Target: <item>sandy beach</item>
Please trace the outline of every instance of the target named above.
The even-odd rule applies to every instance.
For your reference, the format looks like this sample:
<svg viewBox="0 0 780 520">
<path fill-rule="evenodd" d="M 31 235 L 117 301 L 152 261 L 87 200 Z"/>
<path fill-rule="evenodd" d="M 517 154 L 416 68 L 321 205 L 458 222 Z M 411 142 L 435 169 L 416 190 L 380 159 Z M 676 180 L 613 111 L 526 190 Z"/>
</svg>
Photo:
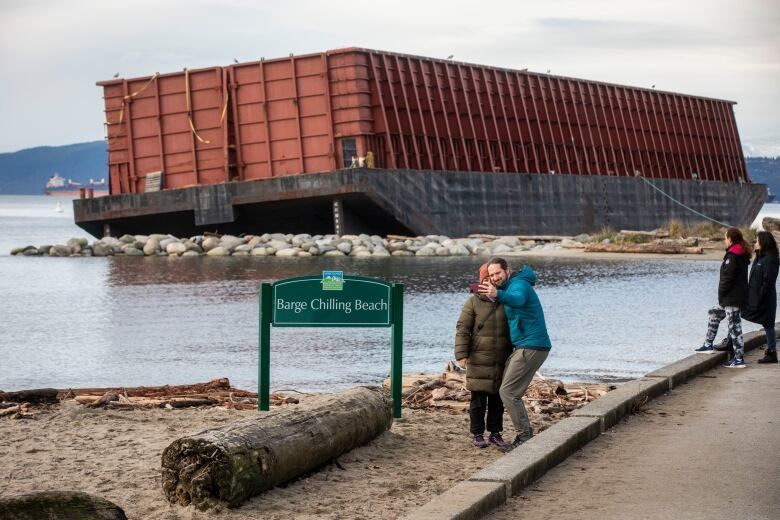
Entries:
<svg viewBox="0 0 780 520">
<path fill-rule="evenodd" d="M 103 497 L 119 505 L 131 519 L 203 519 L 216 517 L 228 519 L 395 518 L 430 499 L 502 455 L 496 448 L 477 450 L 469 444 L 467 413 L 436 410 L 404 410 L 404 418 L 395 421 L 391 429 L 366 446 L 354 450 L 316 472 L 258 496 L 236 509 L 217 508 L 203 513 L 192 508 L 170 505 L 163 495 L 160 479 L 160 456 L 165 447 L 179 437 L 257 414 L 254 410 L 240 411 L 221 408 L 133 410 L 128 411 L 90 409 L 69 400 L 29 419 L 0 418 L 0 436 L 5 440 L 0 447 L 0 498 L 46 490 L 77 490 Z M 505 416 L 505 437 L 514 437 L 509 419 Z M 535 427 L 541 424 L 536 416 Z"/>
<path fill-rule="evenodd" d="M 29 408 L 29 413 L 0 417 L 0 436 L 5 440 L 0 447 L 0 499 L 37 491 L 80 491 L 113 501 L 131 518 L 148 519 L 202 519 L 216 517 L 229 519 L 394 518 L 423 504 L 503 455 L 497 448 L 474 449 L 468 429 L 468 393 L 461 389 L 463 375 L 447 373 L 440 375 L 406 374 L 404 378 L 408 405 L 389 431 L 321 468 L 263 494 L 234 509 L 219 507 L 205 512 L 168 503 L 161 487 L 161 453 L 169 444 L 180 437 L 257 415 L 256 409 L 238 410 L 218 406 L 195 408 L 91 408 L 70 397 L 55 404 Z M 608 391 L 607 385 L 565 385 L 553 380 L 535 380 L 525 397 L 535 432 L 539 433 L 578 408 Z M 515 434 L 505 413 L 504 438 L 512 440 Z M 317 394 L 295 394 L 301 403 L 317 399 Z M 295 402 L 279 406 L 300 406 Z"/>
</svg>

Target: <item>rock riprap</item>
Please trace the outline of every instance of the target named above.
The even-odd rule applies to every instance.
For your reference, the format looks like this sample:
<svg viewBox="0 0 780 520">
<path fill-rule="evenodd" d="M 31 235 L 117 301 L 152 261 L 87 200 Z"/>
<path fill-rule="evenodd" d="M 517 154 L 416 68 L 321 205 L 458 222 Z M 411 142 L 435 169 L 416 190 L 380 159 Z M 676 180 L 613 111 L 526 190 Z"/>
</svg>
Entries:
<svg viewBox="0 0 780 520">
<path fill-rule="evenodd" d="M 217 236 L 213 235 L 182 238 L 162 234 L 142 235 L 124 235 L 118 238 L 106 237 L 89 243 L 86 238 L 73 238 L 62 244 L 35 246 L 31 245 L 13 249 L 10 255 L 75 257 L 92 256 L 98 257 L 113 256 L 158 256 L 177 257 L 208 256 L 212 257 L 245 256 L 309 257 L 316 256 L 367 258 L 398 256 L 412 256 L 429 257 L 510 255 L 536 249 L 556 249 L 561 246 L 558 240 L 535 240 L 514 236 L 473 235 L 466 238 L 453 238 L 437 235 L 411 237 L 392 235 L 383 238 L 376 235 L 322 235 L 267 233 L 262 235 L 249 235 L 239 236 L 227 235 Z M 574 242 L 566 237 L 560 237 L 565 242 Z"/>
</svg>

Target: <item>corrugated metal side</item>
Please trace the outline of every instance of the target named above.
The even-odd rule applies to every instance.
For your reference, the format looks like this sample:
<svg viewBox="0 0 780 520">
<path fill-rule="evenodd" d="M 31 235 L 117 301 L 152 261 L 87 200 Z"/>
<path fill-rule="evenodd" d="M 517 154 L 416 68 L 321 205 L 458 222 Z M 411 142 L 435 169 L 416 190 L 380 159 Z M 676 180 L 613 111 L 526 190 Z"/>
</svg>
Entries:
<svg viewBox="0 0 780 520">
<path fill-rule="evenodd" d="M 200 184 L 213 184 L 228 180 L 225 156 L 227 148 L 227 135 L 225 131 L 228 118 L 225 109 L 227 90 L 221 67 L 103 83 L 106 113 L 111 194 L 143 192 L 147 173 L 163 171 L 163 187 L 174 188 Z"/>
<path fill-rule="evenodd" d="M 376 167 L 466 171 L 552 173 L 660 178 L 748 181 L 731 102 L 639 88 L 349 47 L 321 53 L 100 83 L 104 90 L 112 194 L 143 192 L 147 173 L 164 171 L 164 189 L 326 171 L 350 165 L 350 154 L 363 157 L 372 151 Z"/>
<path fill-rule="evenodd" d="M 233 126 L 239 176 L 242 180 L 267 178 L 300 173 L 332 170 L 335 166 L 332 156 L 333 124 L 327 78 L 327 65 L 324 54 L 318 54 L 281 59 L 238 64 L 230 67 L 231 89 L 235 106 Z"/>
<path fill-rule="evenodd" d="M 747 178 L 731 102 L 631 87 L 362 49 L 367 59 L 376 136 L 372 137 L 380 165 L 391 168 L 434 169 L 470 171 L 514 171 L 622 176 L 642 175 L 649 178 L 668 178 L 737 181 Z"/>
</svg>

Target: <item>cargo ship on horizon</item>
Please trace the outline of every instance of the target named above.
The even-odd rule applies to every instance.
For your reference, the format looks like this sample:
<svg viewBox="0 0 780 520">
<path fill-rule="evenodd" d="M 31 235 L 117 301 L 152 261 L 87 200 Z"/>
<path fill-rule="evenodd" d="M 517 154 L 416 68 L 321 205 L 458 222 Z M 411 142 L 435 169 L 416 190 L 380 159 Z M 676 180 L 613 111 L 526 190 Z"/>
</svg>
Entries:
<svg viewBox="0 0 780 520">
<path fill-rule="evenodd" d="M 93 196 L 103 196 L 109 194 L 109 188 L 103 177 L 100 181 L 95 181 L 90 178 L 88 184 L 82 184 L 69 179 L 64 178 L 56 172 L 48 181 L 44 190 L 44 194 L 48 196 L 69 196 L 74 197 L 79 196 L 81 188 L 93 190 Z"/>
</svg>

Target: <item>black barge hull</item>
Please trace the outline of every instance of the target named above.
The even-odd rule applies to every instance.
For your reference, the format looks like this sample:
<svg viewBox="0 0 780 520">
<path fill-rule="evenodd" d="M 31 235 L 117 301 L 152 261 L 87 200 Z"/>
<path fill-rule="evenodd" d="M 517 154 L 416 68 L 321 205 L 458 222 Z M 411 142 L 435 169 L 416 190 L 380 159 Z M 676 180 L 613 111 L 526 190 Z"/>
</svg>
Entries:
<svg viewBox="0 0 780 520">
<path fill-rule="evenodd" d="M 765 184 L 607 176 L 372 169 L 358 168 L 261 180 L 197 186 L 146 193 L 116 195 L 74 200 L 75 223 L 96 238 L 107 235 L 169 233 L 178 236 L 189 236 L 210 232 L 235 234 L 275 232 L 290 233 L 351 233 L 422 235 L 434 234 L 460 237 L 475 233 L 506 235 L 531 234 L 577 235 L 610 227 L 614 229 L 650 230 L 676 219 L 688 225 L 706 220 L 696 212 L 730 225 L 743 226 L 752 223 L 768 196 Z"/>
</svg>

